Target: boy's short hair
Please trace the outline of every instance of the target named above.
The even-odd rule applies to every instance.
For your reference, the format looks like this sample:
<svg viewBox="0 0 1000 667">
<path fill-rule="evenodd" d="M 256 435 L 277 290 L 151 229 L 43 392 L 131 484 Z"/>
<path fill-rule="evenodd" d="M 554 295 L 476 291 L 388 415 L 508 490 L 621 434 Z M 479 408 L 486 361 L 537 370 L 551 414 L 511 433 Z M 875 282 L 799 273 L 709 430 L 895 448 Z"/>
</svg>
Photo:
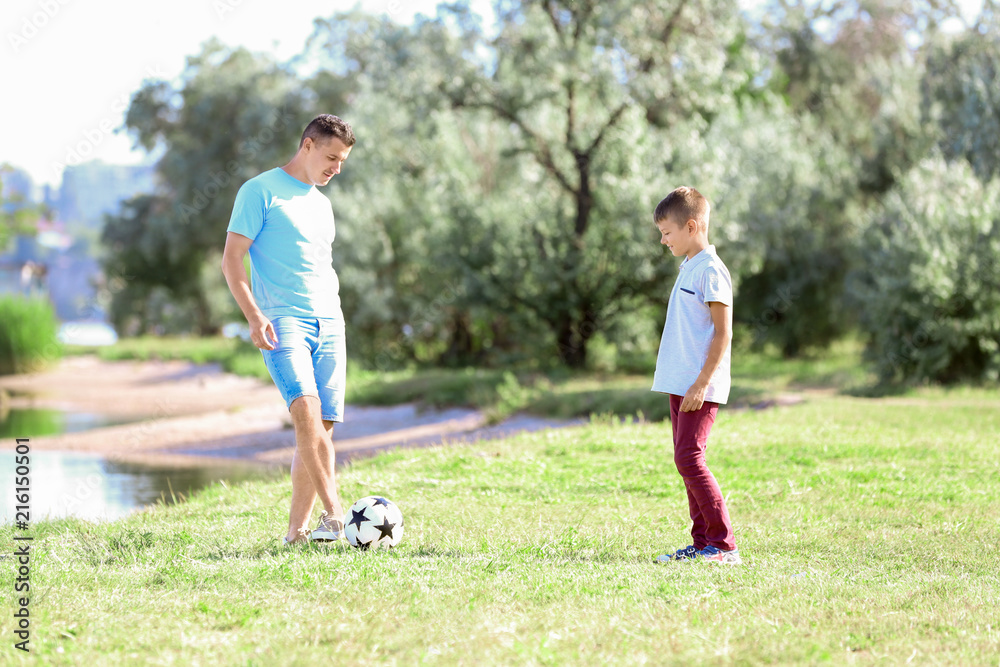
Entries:
<svg viewBox="0 0 1000 667">
<path fill-rule="evenodd" d="M 336 138 L 343 142 L 348 148 L 355 144 L 355 136 L 351 127 L 347 122 L 332 114 L 321 114 L 312 120 L 306 127 L 300 141 L 300 148 L 307 137 L 312 138 L 315 143 L 321 143 L 332 138 Z"/>
<path fill-rule="evenodd" d="M 681 224 L 692 218 L 707 229 L 710 215 L 710 203 L 699 191 L 691 187 L 683 186 L 675 189 L 659 202 L 654 212 L 654 224 L 668 219 L 672 219 Z"/>
</svg>

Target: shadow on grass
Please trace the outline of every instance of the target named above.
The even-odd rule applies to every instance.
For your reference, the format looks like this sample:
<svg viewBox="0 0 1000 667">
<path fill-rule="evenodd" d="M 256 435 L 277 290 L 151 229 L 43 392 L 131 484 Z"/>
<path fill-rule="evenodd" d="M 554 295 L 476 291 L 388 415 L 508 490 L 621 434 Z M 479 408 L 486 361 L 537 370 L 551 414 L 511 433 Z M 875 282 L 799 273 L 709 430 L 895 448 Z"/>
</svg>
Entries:
<svg viewBox="0 0 1000 667">
<path fill-rule="evenodd" d="M 473 551 L 425 544 L 398 552 L 408 558 L 447 559 L 461 561 L 463 567 L 481 564 L 484 571 L 502 571 L 510 569 L 527 560 L 534 562 L 540 561 L 558 564 L 573 563 L 619 563 L 654 562 L 652 557 L 635 555 L 634 551 L 621 541 L 591 538 L 583 538 L 570 534 L 564 534 L 555 540 L 546 543 L 492 547 L 487 551 Z"/>
<path fill-rule="evenodd" d="M 913 385 L 899 382 L 879 382 L 871 384 L 852 387 L 842 391 L 841 394 L 859 398 L 874 398 L 897 397 L 903 396 L 911 393 L 914 388 Z"/>
</svg>

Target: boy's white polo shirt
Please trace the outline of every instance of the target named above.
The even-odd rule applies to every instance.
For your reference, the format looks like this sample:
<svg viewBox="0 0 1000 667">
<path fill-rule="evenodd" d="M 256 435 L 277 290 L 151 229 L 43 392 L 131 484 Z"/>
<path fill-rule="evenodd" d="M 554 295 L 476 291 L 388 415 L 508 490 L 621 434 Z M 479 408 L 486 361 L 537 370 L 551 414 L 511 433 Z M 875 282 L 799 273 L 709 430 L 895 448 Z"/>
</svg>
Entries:
<svg viewBox="0 0 1000 667">
<path fill-rule="evenodd" d="M 694 383 L 703 368 L 715 330 L 708 302 L 719 302 L 733 307 L 733 291 L 730 273 L 716 253 L 715 246 L 711 245 L 692 258 L 687 258 L 680 264 L 679 273 L 671 293 L 651 391 L 683 396 Z M 728 401 L 731 384 L 731 342 L 710 382 L 705 397 L 705 401 L 723 404 Z"/>
</svg>

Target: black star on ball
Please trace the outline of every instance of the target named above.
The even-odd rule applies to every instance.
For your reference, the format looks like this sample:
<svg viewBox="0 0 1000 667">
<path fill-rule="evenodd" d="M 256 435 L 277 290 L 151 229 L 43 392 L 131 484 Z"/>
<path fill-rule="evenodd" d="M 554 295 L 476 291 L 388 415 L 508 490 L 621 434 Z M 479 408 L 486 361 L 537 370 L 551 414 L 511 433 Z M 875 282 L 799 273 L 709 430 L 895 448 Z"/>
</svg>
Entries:
<svg viewBox="0 0 1000 667">
<path fill-rule="evenodd" d="M 373 506 L 378 506 L 380 505 L 388 507 L 390 503 L 383 497 L 375 497 L 374 501 Z"/>
<path fill-rule="evenodd" d="M 365 514 L 364 510 L 360 511 L 356 510 L 352 510 L 352 517 L 348 524 L 349 525 L 354 525 L 360 529 L 362 523 L 368 520 Z"/>
<path fill-rule="evenodd" d="M 378 539 L 380 540 L 387 537 L 391 538 L 393 530 L 396 524 L 394 523 L 390 523 L 387 518 L 383 517 L 383 524 L 375 526 L 381 533 Z"/>
<path fill-rule="evenodd" d="M 371 544 L 371 541 L 366 542 L 362 542 L 358 541 L 357 548 L 363 551 L 364 551 L 368 550 Z"/>
</svg>

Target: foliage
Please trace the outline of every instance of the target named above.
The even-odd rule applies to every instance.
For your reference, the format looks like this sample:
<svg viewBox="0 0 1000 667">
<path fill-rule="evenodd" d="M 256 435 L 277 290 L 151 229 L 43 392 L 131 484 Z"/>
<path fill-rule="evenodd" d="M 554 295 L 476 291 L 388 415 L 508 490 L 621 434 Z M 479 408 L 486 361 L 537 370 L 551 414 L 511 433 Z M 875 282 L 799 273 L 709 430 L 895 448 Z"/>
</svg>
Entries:
<svg viewBox="0 0 1000 667">
<path fill-rule="evenodd" d="M 573 368 L 586 366 L 588 342 L 621 312 L 637 308 L 641 299 L 663 292 L 663 266 L 649 226 L 650 211 L 665 193 L 659 181 L 669 175 L 660 157 L 671 145 L 671 130 L 694 116 L 709 119 L 733 100 L 733 92 L 750 77 L 743 68 L 739 21 L 733 3 L 572 3 L 507 2 L 499 7 L 500 32 L 490 39 L 474 29 L 463 32 L 473 51 L 487 54 L 485 67 L 441 53 L 440 70 L 454 74 L 441 78 L 438 88 L 447 103 L 463 114 L 484 113 L 500 123 L 501 143 L 522 164 L 520 198 L 494 212 L 467 205 L 455 213 L 464 228 L 480 228 L 479 239 L 465 235 L 467 279 L 480 300 L 499 311 L 514 305 L 528 311 L 551 330 L 560 362 Z"/>
<path fill-rule="evenodd" d="M 956 5 L 950 1 L 900 2 L 893 0 L 865 0 L 853 3 L 793 3 L 777 0 L 767 3 L 760 49 L 774 56 L 776 67 L 769 76 L 770 87 L 784 96 L 793 110 L 811 115 L 855 161 L 852 172 L 858 194 L 879 195 L 892 187 L 897 176 L 923 157 L 930 145 L 919 114 L 919 78 L 923 70 L 924 44 L 936 40 L 944 25 L 960 14 Z"/>
<path fill-rule="evenodd" d="M 22 192 L 17 191 L 12 182 L 15 176 L 22 176 L 15 168 L 7 163 L 0 163 L 0 255 L 4 251 L 12 237 L 19 235 L 33 235 L 36 230 L 36 224 L 45 207 L 30 203 Z"/>
<path fill-rule="evenodd" d="M 927 70 L 922 83 L 923 93 L 922 107 L 925 118 L 940 128 L 939 145 L 944 155 L 950 159 L 965 159 L 970 163 L 977 176 L 985 182 L 1000 174 L 1000 40 L 997 35 L 997 18 L 994 14 L 992 23 L 982 21 L 965 32 L 953 38 L 936 42 L 927 60 Z"/>
<path fill-rule="evenodd" d="M 717 157 L 731 152 L 716 149 L 706 161 L 706 169 L 731 172 L 720 188 L 720 210 L 731 220 L 745 221 L 743 244 L 720 243 L 720 250 L 749 259 L 750 271 L 738 266 L 738 288 L 735 315 L 758 344 L 776 343 L 787 356 L 828 345 L 854 328 L 858 319 L 846 296 L 845 282 L 856 263 L 860 219 L 933 144 L 934 131 L 921 116 L 919 109 L 923 54 L 912 36 L 934 39 L 944 21 L 956 12 L 948 4 L 879 2 L 799 4 L 770 2 L 753 42 L 774 61 L 767 75 L 767 86 L 784 104 L 765 94 L 753 108 L 741 109 L 738 122 L 719 127 L 714 142 L 735 149 L 734 161 L 727 163 Z"/>
<path fill-rule="evenodd" d="M 514 2 L 500 6 L 500 31 L 487 36 L 462 5 L 442 6 L 436 19 L 419 21 L 410 29 L 362 17 L 341 17 L 323 27 L 330 63 L 347 63 L 361 90 L 355 109 L 376 108 L 393 117 L 392 132 L 378 134 L 391 144 L 397 136 L 405 151 L 383 152 L 390 167 L 380 171 L 402 181 L 381 191 L 399 195 L 391 204 L 375 207 L 384 216 L 381 228 L 421 229 L 431 263 L 418 263 L 412 255 L 393 268 L 404 275 L 428 276 L 431 286 L 443 283 L 455 294 L 454 303 L 438 309 L 434 319 L 450 329 L 442 357 L 464 362 L 484 360 L 510 343 L 544 367 L 556 361 L 576 368 L 586 365 L 588 341 L 600 332 L 611 332 L 617 317 L 642 307 L 645 299 L 662 294 L 669 268 L 662 263 L 649 217 L 656 200 L 666 193 L 657 181 L 666 175 L 662 154 L 671 127 L 682 118 L 714 115 L 750 75 L 741 68 L 737 14 L 731 2 L 665 6 L 655 3 L 552 3 Z M 390 231 L 392 258 L 405 247 Z M 404 203 L 405 224 L 392 225 Z"/>
<path fill-rule="evenodd" d="M 664 396 L 650 391 L 652 372 L 572 372 L 565 369 L 555 369 L 545 373 L 504 371 L 484 369 L 444 369 L 430 368 L 389 372 L 357 371 L 350 377 L 348 395 L 352 403 L 382 405 L 416 402 L 422 406 L 441 408 L 463 406 L 483 409 L 490 418 L 498 420 L 516 411 L 556 418 L 590 417 L 594 415 L 613 415 L 617 418 L 641 418 L 652 421 L 668 419 L 669 405 Z M 870 389 L 873 380 L 861 365 L 861 344 L 846 338 L 819 354 L 790 360 L 771 348 L 755 352 L 740 350 L 733 362 L 733 388 L 728 409 L 741 409 L 751 406 L 772 405 L 784 394 L 820 389 L 831 391 L 861 393 Z"/>
<path fill-rule="evenodd" d="M 38 299 L 26 299 L 14 296 L 0 296 L 0 375 L 32 372 L 58 360 L 62 355 L 62 348 L 57 338 L 58 323 L 51 305 L 46 301 Z"/>
<path fill-rule="evenodd" d="M 112 293 L 110 316 L 115 328 L 124 333 L 144 333 L 168 319 L 168 309 L 176 308 L 181 298 L 190 298 L 197 287 L 190 278 L 200 272 L 204 256 L 187 251 L 187 246 L 172 241 L 171 236 L 176 231 L 167 198 L 159 195 L 141 195 L 123 203 L 119 214 L 106 216 L 106 221 L 102 234 L 102 241 L 107 251 L 104 267 L 105 273 L 122 283 Z M 157 297 L 158 287 L 175 296 L 174 303 L 161 303 Z"/>
<path fill-rule="evenodd" d="M 338 221 L 338 237 L 334 247 L 334 265 L 338 270 L 352 356 L 367 367 L 385 370 L 402 368 L 414 361 L 424 363 L 442 360 L 453 365 L 482 361 L 483 337 L 470 335 L 470 328 L 483 328 L 478 319 L 483 310 L 468 302 L 451 258 L 456 248 L 447 245 L 446 229 L 455 224 L 446 211 L 450 178 L 474 178 L 452 159 L 466 152 L 468 129 L 421 107 L 408 91 L 422 81 L 428 64 L 420 55 L 433 38 L 411 33 L 411 29 L 361 14 L 348 14 L 329 21 L 322 28 L 324 52 L 348 49 L 349 54 L 331 56 L 333 63 L 345 59 L 364 69 L 345 74 L 355 81 L 350 108 L 342 113 L 353 124 L 358 141 L 332 196 Z M 334 109 L 340 78 L 322 73 L 309 82 L 324 105 Z M 392 82 L 368 73 L 375 69 L 396 73 Z"/>
<path fill-rule="evenodd" d="M 675 169 L 688 181 L 696 183 L 713 204 L 710 238 L 729 268 L 736 287 L 734 317 L 737 333 L 756 349 L 775 344 L 789 358 L 808 350 L 822 349 L 846 333 L 852 323 L 842 303 L 843 280 L 851 266 L 851 253 L 857 242 L 852 202 L 851 159 L 811 115 L 795 115 L 782 100 L 767 95 L 758 105 L 735 108 L 719 114 L 711 127 L 687 133 L 674 158 Z"/>
<path fill-rule="evenodd" d="M 487 366 L 517 373 L 634 365 L 654 354 L 676 262 L 658 246 L 649 215 L 658 200 L 677 184 L 695 185 L 714 203 L 712 235 L 736 282 L 737 345 L 776 346 L 786 357 L 812 353 L 849 334 L 860 316 L 846 293 L 847 277 L 859 269 L 862 223 L 937 142 L 948 158 L 966 157 L 984 178 L 994 166 L 995 39 L 981 22 L 955 38 L 941 31 L 958 13 L 951 2 L 792 3 L 776 0 L 754 10 L 726 0 L 603 3 L 516 0 L 496 4 L 496 28 L 486 31 L 464 2 L 441 5 L 436 16 L 405 25 L 357 10 L 321 19 L 302 59 L 320 64 L 308 78 L 263 57 L 210 44 L 190 63 L 181 85 L 150 82 L 134 98 L 127 123 L 143 146 L 165 148 L 159 171 L 164 191 L 132 203 L 105 228 L 108 273 L 122 280 L 111 307 L 117 325 L 132 332 L 180 330 L 193 319 L 206 332 L 237 314 L 214 265 L 238 184 L 290 156 L 298 130 L 317 111 L 332 111 L 352 122 L 359 140 L 350 161 L 328 192 L 339 221 L 334 251 L 354 359 L 368 369 L 397 370 L 413 365 Z"/>
<path fill-rule="evenodd" d="M 291 158 L 303 128 L 310 118 L 310 93 L 289 70 L 266 57 L 253 54 L 244 49 L 228 50 L 216 41 L 210 41 L 199 55 L 189 59 L 180 87 L 166 81 L 149 81 L 134 95 L 126 116 L 126 126 L 147 151 L 159 147 L 166 149 L 156 168 L 162 189 L 153 196 L 142 196 L 127 203 L 122 214 L 109 218 L 101 238 L 110 251 L 105 266 L 109 274 L 121 277 L 133 287 L 115 293 L 112 307 L 119 325 L 130 310 L 149 310 L 149 298 L 159 286 L 168 293 L 173 303 L 202 334 L 216 332 L 223 321 L 204 278 L 203 267 L 220 256 L 236 191 L 248 179 Z M 141 332 L 153 321 L 163 320 L 165 304 L 156 311 L 140 314 Z"/>
<path fill-rule="evenodd" d="M 932 381 L 950 383 L 965 381 L 998 381 L 1000 375 L 1000 181 L 981 184 L 965 161 L 947 162 L 938 155 L 914 167 L 869 218 L 860 254 L 863 268 L 853 280 L 853 294 L 862 317 L 862 328 L 869 338 L 868 356 L 885 382 Z"/>
</svg>

